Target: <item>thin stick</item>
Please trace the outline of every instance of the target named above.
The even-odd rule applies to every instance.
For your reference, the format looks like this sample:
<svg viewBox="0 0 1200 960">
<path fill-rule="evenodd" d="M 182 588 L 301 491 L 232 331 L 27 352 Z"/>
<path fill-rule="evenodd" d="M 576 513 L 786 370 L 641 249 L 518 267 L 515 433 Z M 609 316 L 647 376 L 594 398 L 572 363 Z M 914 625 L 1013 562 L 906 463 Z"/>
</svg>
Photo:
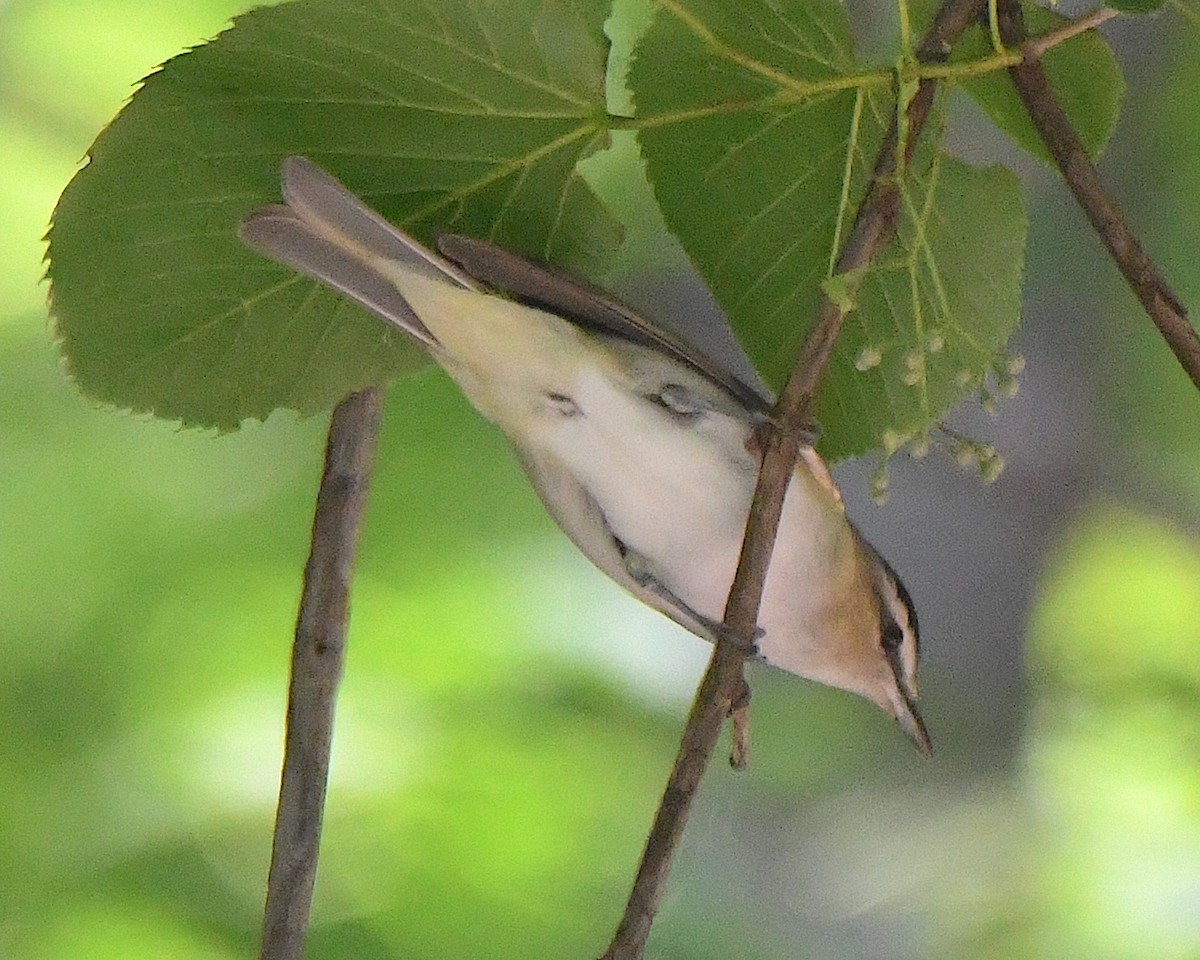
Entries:
<svg viewBox="0 0 1200 960">
<path fill-rule="evenodd" d="M 1000 23 L 1004 43 L 1021 49 L 1026 60 L 1010 69 L 1010 76 L 1034 125 L 1076 199 L 1117 266 L 1194 385 L 1200 390 L 1200 336 L 1188 319 L 1185 307 L 1137 240 L 1122 209 L 1106 187 L 1054 93 L 1038 58 L 1038 49 L 1026 40 L 1024 20 L 1019 5 L 1011 0 L 1001 0 Z"/>
<path fill-rule="evenodd" d="M 349 615 L 349 592 L 360 528 L 368 494 L 381 413 L 379 390 L 371 387 L 344 399 L 333 412 L 329 430 L 324 468 L 317 499 L 311 541 L 293 647 L 283 767 L 259 960 L 300 960 L 308 926 L 316 869 L 328 772 L 336 694 L 342 676 Z"/>
<path fill-rule="evenodd" d="M 725 612 L 729 638 L 718 641 L 696 697 L 682 737 L 680 749 L 653 824 L 624 914 L 603 960 L 641 960 L 692 803 L 731 706 L 744 686 L 743 668 L 747 650 L 746 639 L 754 636 L 761 598 L 787 484 L 795 465 L 803 426 L 808 422 L 812 401 L 846 313 L 826 296 L 821 304 L 817 323 L 775 410 L 776 429 L 766 437 L 762 462 L 740 560 Z M 899 137 L 894 123 L 884 142 L 874 170 L 872 185 L 837 261 L 837 274 L 847 275 L 868 265 L 895 237 L 900 206 L 899 186 L 896 182 Z M 953 43 L 980 12 L 987 0 L 945 0 L 916 52 L 922 61 L 944 61 Z M 922 80 L 907 109 L 908 128 L 904 154 L 909 157 L 933 103 L 936 80 Z"/>
<path fill-rule="evenodd" d="M 1044 55 L 1046 51 L 1080 34 L 1096 28 L 1109 20 L 1119 16 L 1119 11 L 1109 7 L 1101 7 L 1086 14 L 1056 30 L 1041 36 L 1029 39 L 1024 48 L 1026 58 L 1037 59 Z"/>
</svg>

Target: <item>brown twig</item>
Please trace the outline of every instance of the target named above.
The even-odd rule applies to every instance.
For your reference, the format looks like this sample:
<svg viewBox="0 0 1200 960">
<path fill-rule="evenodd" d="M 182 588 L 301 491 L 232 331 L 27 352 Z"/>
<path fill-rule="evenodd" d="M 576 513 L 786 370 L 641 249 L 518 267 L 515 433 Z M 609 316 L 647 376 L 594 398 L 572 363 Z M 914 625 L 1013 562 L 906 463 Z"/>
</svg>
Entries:
<svg viewBox="0 0 1200 960">
<path fill-rule="evenodd" d="M 334 411 L 329 428 L 324 468 L 317 498 L 310 549 L 293 644 L 285 750 L 259 960 L 300 960 L 307 931 L 316 869 L 328 770 L 336 693 L 342 675 L 349 614 L 349 591 L 362 517 L 368 494 L 381 413 L 379 389 L 369 388 L 345 398 Z"/>
<path fill-rule="evenodd" d="M 765 580 L 788 481 L 794 469 L 803 428 L 807 424 L 815 393 L 847 311 L 824 296 L 816 324 L 775 409 L 775 428 L 765 439 L 763 457 L 739 563 L 724 614 L 730 638 L 718 641 L 695 699 L 681 741 L 680 749 L 649 835 L 625 912 L 603 960 L 641 960 L 690 807 L 731 707 L 744 684 L 743 669 L 748 644 L 743 641 L 754 636 Z M 894 122 L 880 150 L 870 187 L 839 256 L 835 273 L 850 276 L 870 263 L 894 239 L 900 207 L 900 192 L 896 177 L 900 135 Z M 944 61 L 953 43 L 982 10 L 987 0 L 945 0 L 916 52 L 922 62 Z M 924 79 L 908 106 L 904 158 L 908 159 L 932 105 L 936 80 Z"/>
<path fill-rule="evenodd" d="M 1046 51 L 1080 34 L 1096 28 L 1111 19 L 1121 15 L 1118 10 L 1107 7 L 1101 7 L 1069 22 L 1060 28 L 1043 35 L 1029 38 L 1024 46 L 1024 55 L 1028 58 L 1037 59 L 1044 55 Z"/>
<path fill-rule="evenodd" d="M 1027 41 L 1022 11 L 1016 0 L 1000 0 L 999 25 L 1003 42 L 1023 52 L 1024 62 L 1010 68 L 1010 76 L 1033 123 L 1069 187 L 1125 279 L 1193 383 L 1200 389 L 1200 336 L 1188 319 L 1187 311 L 1133 233 L 1125 215 L 1103 181 L 1051 87 L 1039 59 L 1037 47 Z"/>
</svg>

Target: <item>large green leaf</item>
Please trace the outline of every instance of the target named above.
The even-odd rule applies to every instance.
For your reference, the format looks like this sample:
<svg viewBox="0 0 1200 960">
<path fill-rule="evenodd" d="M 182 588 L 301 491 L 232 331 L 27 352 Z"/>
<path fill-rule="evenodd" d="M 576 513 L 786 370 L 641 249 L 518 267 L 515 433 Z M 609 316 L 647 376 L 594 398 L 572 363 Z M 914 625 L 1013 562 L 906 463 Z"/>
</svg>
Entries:
<svg viewBox="0 0 1200 960">
<path fill-rule="evenodd" d="M 168 62 L 152 76 L 90 150 L 88 162 L 62 194 L 50 234 L 50 276 L 57 329 L 70 371 L 87 393 L 106 402 L 197 425 L 230 429 L 282 406 L 307 413 L 325 409 L 350 390 L 387 379 L 420 361 L 419 355 L 403 338 L 347 302 L 241 248 L 233 231 L 246 212 L 277 197 L 280 159 L 302 153 L 322 163 L 393 221 L 427 239 L 441 226 L 468 232 L 544 258 L 576 266 L 603 260 L 616 244 L 619 230 L 575 171 L 576 162 L 604 144 L 604 0 L 303 0 L 246 14 L 216 40 Z"/>
<path fill-rule="evenodd" d="M 858 70 L 843 9 L 833 0 L 748 0 L 734 9 L 716 0 L 660 0 L 660 14 L 640 44 L 630 78 L 638 112 L 640 142 L 663 214 L 728 314 L 757 367 L 776 387 L 787 377 L 816 311 L 821 289 L 865 186 L 893 105 L 888 74 Z M 889 439 L 920 436 L 987 374 L 1018 318 L 1025 222 L 1016 182 L 1000 169 L 974 170 L 924 148 L 905 171 L 905 199 L 899 248 L 867 276 L 839 342 L 818 402 L 825 453 L 834 457 L 860 453 Z"/>
<path fill-rule="evenodd" d="M 1084 146 L 1094 157 L 1100 153 L 1115 128 L 1125 90 L 1124 78 L 1114 53 L 1102 35 L 1091 29 L 1047 50 L 1042 61 L 1050 84 Z M 993 121 L 1022 148 L 1049 165 L 1054 163 L 1036 130 L 1006 71 L 996 71 L 961 81 L 963 89 L 977 102 Z M 955 49 L 955 61 L 962 62 L 981 59 L 992 53 L 992 42 L 987 27 L 976 25 L 967 31 Z M 1069 24 L 1067 19 L 1053 12 L 1030 4 L 1025 9 L 1027 31 L 1032 36 L 1049 34 Z"/>
<path fill-rule="evenodd" d="M 1027 223 L 1017 178 L 1004 167 L 975 168 L 935 150 L 925 171 L 910 170 L 896 250 L 866 275 L 830 372 L 833 389 L 823 396 L 820 410 L 850 422 L 878 425 L 867 434 L 868 443 L 888 446 L 919 437 L 969 390 L 982 385 L 1018 320 Z M 886 420 L 876 420 L 880 410 L 888 411 Z"/>
</svg>

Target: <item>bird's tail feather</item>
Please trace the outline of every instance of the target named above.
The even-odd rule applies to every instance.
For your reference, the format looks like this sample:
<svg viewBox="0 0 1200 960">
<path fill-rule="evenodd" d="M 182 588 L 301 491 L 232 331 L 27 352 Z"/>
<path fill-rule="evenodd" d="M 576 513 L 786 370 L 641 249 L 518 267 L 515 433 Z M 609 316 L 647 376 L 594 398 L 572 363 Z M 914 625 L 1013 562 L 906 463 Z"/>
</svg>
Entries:
<svg viewBox="0 0 1200 960">
<path fill-rule="evenodd" d="M 479 284 L 461 270 L 387 222 L 320 167 L 303 157 L 288 157 L 281 168 L 284 204 L 266 206 L 250 214 L 239 226 L 238 237 L 253 250 L 316 279 L 351 298 L 429 347 L 438 343 L 413 310 L 394 281 L 397 266 L 468 289 L 479 289 Z"/>
</svg>

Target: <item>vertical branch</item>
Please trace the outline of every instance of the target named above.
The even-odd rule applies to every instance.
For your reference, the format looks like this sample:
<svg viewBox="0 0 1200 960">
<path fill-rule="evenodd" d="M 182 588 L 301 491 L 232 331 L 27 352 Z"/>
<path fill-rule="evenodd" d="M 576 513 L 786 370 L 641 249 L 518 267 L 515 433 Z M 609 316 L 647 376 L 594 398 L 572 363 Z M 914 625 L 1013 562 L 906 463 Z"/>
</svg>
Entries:
<svg viewBox="0 0 1200 960">
<path fill-rule="evenodd" d="M 1021 49 L 1025 60 L 1009 69 L 1011 79 L 1033 123 L 1069 187 L 1106 249 L 1193 384 L 1200 388 L 1200 337 L 1188 318 L 1187 311 L 1134 234 L 1122 209 L 1109 191 L 1055 95 L 1039 59 L 1043 46 L 1027 39 L 1022 11 L 1016 0 L 1001 0 L 999 8 L 1000 35 L 1006 44 Z"/>
<path fill-rule="evenodd" d="M 745 688 L 743 667 L 754 631 L 787 485 L 795 466 L 802 430 L 808 421 L 815 394 L 847 311 L 823 296 L 818 320 L 775 409 L 775 429 L 767 436 L 741 555 L 724 614 L 729 636 L 719 639 L 698 691 L 681 740 L 680 749 L 657 811 L 622 919 L 603 960 L 641 960 L 692 803 L 732 705 L 740 699 Z M 900 207 L 900 193 L 896 173 L 910 155 L 931 109 L 936 81 L 924 78 L 906 109 L 907 129 L 901 150 L 901 135 L 895 123 L 888 132 L 874 168 L 872 182 L 837 261 L 836 274 L 849 276 L 869 265 L 895 237 Z M 937 62 L 946 59 L 951 46 L 981 11 L 987 0 L 945 0 L 916 52 L 921 62 Z"/>
<path fill-rule="evenodd" d="M 300 960 L 307 931 L 317 864 L 337 690 L 342 676 L 349 615 L 349 595 L 360 528 L 368 494 L 381 415 L 381 400 L 378 388 L 369 388 L 343 399 L 331 419 L 293 648 L 283 767 L 259 960 Z"/>
</svg>

